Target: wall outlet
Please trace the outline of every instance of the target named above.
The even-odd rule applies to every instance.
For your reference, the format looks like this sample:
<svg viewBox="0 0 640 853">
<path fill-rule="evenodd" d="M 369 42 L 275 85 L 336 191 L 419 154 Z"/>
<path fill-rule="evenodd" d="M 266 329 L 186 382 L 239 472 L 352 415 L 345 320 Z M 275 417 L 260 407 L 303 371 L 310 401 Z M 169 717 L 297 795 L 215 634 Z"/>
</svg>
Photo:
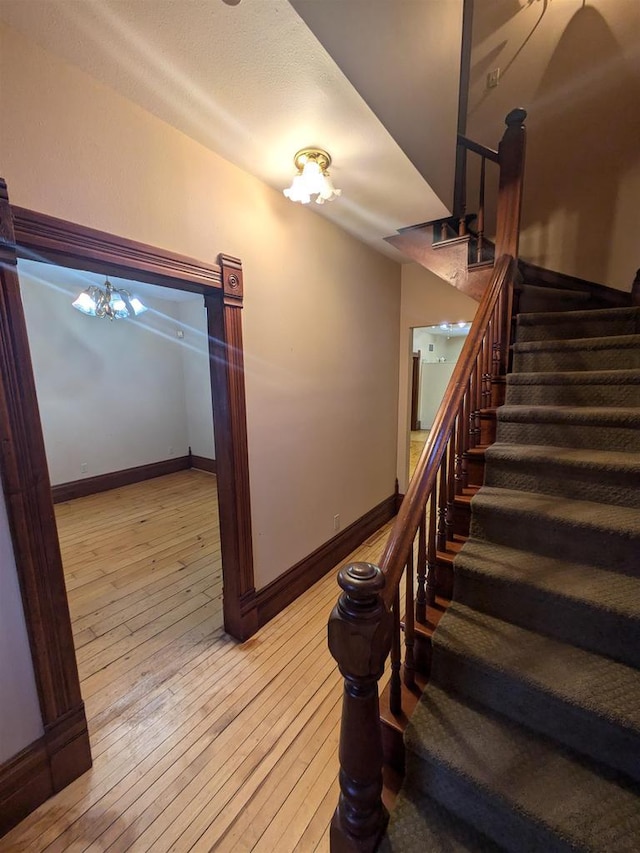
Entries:
<svg viewBox="0 0 640 853">
<path fill-rule="evenodd" d="M 87 473 L 88 471 L 88 463 L 86 462 L 82 462 L 80 467 L 81 473 Z"/>
<path fill-rule="evenodd" d="M 340 529 L 340 516 L 339 514 L 335 514 L 333 520 L 333 527 L 334 531 L 339 531 Z"/>
<path fill-rule="evenodd" d="M 500 68 L 496 68 L 488 72 L 487 77 L 487 88 L 494 88 L 498 86 L 500 78 Z"/>
</svg>

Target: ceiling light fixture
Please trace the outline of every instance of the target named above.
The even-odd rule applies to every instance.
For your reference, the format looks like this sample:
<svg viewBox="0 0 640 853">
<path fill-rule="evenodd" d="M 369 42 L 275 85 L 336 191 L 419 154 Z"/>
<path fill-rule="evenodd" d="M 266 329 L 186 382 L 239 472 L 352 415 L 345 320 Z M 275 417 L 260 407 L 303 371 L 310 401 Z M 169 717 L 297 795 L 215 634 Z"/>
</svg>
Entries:
<svg viewBox="0 0 640 853">
<path fill-rule="evenodd" d="M 312 148 L 306 148 L 297 152 L 294 158 L 294 163 L 298 172 L 294 177 L 291 186 L 283 191 L 284 195 L 292 201 L 307 204 L 313 200 L 318 204 L 330 201 L 341 195 L 341 190 L 335 188 L 327 171 L 332 161 L 330 155 L 324 150 Z"/>
<path fill-rule="evenodd" d="M 120 319 L 137 316 L 148 310 L 138 297 L 134 296 L 128 291 L 124 289 L 114 288 L 107 277 L 103 288 L 95 285 L 87 287 L 76 299 L 72 304 L 74 308 L 87 315 L 101 318 Z"/>
</svg>

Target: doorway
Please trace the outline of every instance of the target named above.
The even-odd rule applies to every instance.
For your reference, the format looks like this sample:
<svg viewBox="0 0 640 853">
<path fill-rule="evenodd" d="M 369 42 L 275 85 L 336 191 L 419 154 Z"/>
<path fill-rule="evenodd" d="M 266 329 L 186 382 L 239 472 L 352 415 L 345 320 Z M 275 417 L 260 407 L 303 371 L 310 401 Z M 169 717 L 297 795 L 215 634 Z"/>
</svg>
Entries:
<svg viewBox="0 0 640 853">
<path fill-rule="evenodd" d="M 105 278 L 97 274 L 21 259 L 18 270 L 51 484 L 82 695 L 91 718 L 115 701 L 125 709 L 128 695 L 144 683 L 162 678 L 162 667 L 154 656 L 176 643 L 195 642 L 221 628 L 223 620 L 222 570 L 206 311 L 202 295 L 114 277 L 108 283 L 138 307 L 139 315 L 111 320 L 85 314 L 81 295 L 93 311 L 90 294 L 105 293 Z"/>
<path fill-rule="evenodd" d="M 253 634 L 258 626 L 253 575 L 241 311 L 243 299 L 243 269 L 240 260 L 221 253 L 217 263 L 207 263 L 8 204 L 7 185 L 0 179 L 0 393 L 0 469 L 44 732 L 37 744 L 37 761 L 29 755 L 30 764 L 24 766 L 25 791 L 32 790 L 31 807 L 62 788 L 87 769 L 91 762 L 86 719 L 80 688 L 41 427 L 17 272 L 17 257 L 184 290 L 203 295 L 207 311 L 209 358 L 217 450 L 217 473 L 220 495 L 220 535 L 223 558 L 225 630 L 240 640 Z M 41 782 L 36 791 L 27 780 L 36 775 Z"/>
<path fill-rule="evenodd" d="M 471 322 L 445 322 L 435 325 L 412 328 L 413 361 L 411 387 L 412 412 L 410 430 L 409 474 L 412 476 L 423 448 L 470 329 Z"/>
</svg>

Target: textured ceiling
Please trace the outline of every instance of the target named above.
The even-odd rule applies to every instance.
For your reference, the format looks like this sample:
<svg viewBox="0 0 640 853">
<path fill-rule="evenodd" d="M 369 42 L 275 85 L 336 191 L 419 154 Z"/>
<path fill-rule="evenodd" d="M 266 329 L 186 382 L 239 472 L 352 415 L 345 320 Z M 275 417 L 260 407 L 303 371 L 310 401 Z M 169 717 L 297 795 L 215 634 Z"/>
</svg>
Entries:
<svg viewBox="0 0 640 853">
<path fill-rule="evenodd" d="M 367 89 L 364 99 L 287 0 L 243 0 L 236 6 L 217 0 L 80 0 L 0 0 L 0 19 L 87 72 L 209 148 L 279 190 L 291 183 L 294 152 L 312 144 L 327 149 L 333 157 L 332 178 L 343 194 L 339 200 L 313 209 L 384 253 L 402 257 L 382 239 L 401 227 L 445 215 L 447 209 L 423 174 L 432 175 L 433 186 L 449 185 L 455 147 L 455 121 L 451 125 L 450 72 L 443 73 L 442 97 L 427 105 L 421 89 L 416 39 L 405 49 L 395 41 L 408 26 L 406 15 L 423 29 L 426 10 L 442 7 L 440 0 L 372 0 L 370 26 L 366 16 L 349 52 L 343 39 L 331 39 L 323 25 L 323 37 L 343 65 L 348 54 L 348 74 Z M 420 147 L 428 144 L 428 123 L 435 127 L 434 150 L 446 150 L 450 155 L 439 158 L 440 176 L 428 156 L 419 157 Z M 404 22 L 381 54 L 381 37 L 392 7 Z M 449 52 L 452 67 L 459 67 L 459 33 L 451 23 L 440 39 L 453 39 Z M 359 5 L 362 0 L 312 0 L 317 12 L 321 7 L 327 12 Z M 378 79 L 389 77 L 377 101 L 372 95 L 376 54 Z M 381 120 L 381 117 L 412 156 L 410 160 Z M 391 68 L 395 54 L 406 76 Z M 364 72 L 355 73 L 356 57 L 362 57 Z M 462 0 L 448 0 L 443 6 L 458 9 Z M 334 24 L 348 26 L 340 15 Z"/>
</svg>

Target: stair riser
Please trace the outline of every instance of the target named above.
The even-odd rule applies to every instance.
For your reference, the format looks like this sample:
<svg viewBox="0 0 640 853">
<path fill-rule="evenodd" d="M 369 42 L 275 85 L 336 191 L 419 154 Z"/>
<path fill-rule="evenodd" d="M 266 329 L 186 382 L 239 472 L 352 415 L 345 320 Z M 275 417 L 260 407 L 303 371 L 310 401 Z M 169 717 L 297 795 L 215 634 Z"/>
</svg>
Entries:
<svg viewBox="0 0 640 853">
<path fill-rule="evenodd" d="M 509 385 L 505 401 L 507 405 L 580 406 L 640 407 L 640 383 L 635 385 L 629 384 L 616 386 L 612 385 L 597 385 L 593 384 L 577 385 L 572 384 L 562 385 L 541 384 L 537 385 Z"/>
<path fill-rule="evenodd" d="M 484 458 L 469 455 L 466 460 L 467 470 L 467 481 L 469 486 L 482 486 L 484 482 L 484 477 L 485 465 Z"/>
<path fill-rule="evenodd" d="M 522 514 L 505 506 L 499 511 L 485 507 L 474 507 L 470 529 L 470 536 L 514 548 L 551 557 L 561 556 L 567 561 L 589 564 L 637 576 L 640 571 L 638 556 L 640 552 L 640 535 L 626 535 L 607 529 L 603 521 L 603 528 L 595 528 L 555 519 L 550 526 L 549 518 L 531 513 Z M 558 542 L 562 542 L 562 555 L 557 554 Z"/>
<path fill-rule="evenodd" d="M 453 568 L 451 563 L 438 559 L 436 563 L 436 595 L 446 599 L 451 599 L 453 593 L 454 577 Z"/>
<path fill-rule="evenodd" d="M 509 806 L 486 790 L 475 785 L 453 769 L 435 760 L 413 757 L 408 763 L 404 783 L 425 793 L 465 821 L 512 853 L 569 853 L 575 853 L 575 849 L 523 814 L 511 810 Z"/>
<path fill-rule="evenodd" d="M 601 609 L 524 584 L 489 579 L 482 573 L 464 565 L 464 557 L 458 557 L 456 561 L 454 594 L 455 600 L 469 607 L 515 624 L 530 630 L 535 630 L 564 642 L 604 655 L 633 667 L 640 668 L 640 620 L 624 617 L 605 608 Z"/>
<path fill-rule="evenodd" d="M 627 473 L 621 472 L 614 473 L 592 468 L 572 468 L 549 464 L 522 463 L 515 460 L 498 460 L 492 459 L 487 467 L 485 483 L 490 486 L 527 492 L 534 492 L 581 500 L 586 500 L 623 506 L 640 507 L 640 490 L 637 486 L 640 477 L 636 471 Z"/>
<path fill-rule="evenodd" d="M 520 296 L 517 309 L 519 313 L 533 313 L 584 310 L 589 301 L 588 296 L 582 294 L 573 296 L 556 296 L 550 291 L 546 291 L 545 293 L 539 294 L 524 292 Z"/>
<path fill-rule="evenodd" d="M 564 371 L 630 369 L 640 368 L 640 348 L 612 348 L 605 349 L 589 349 L 515 352 L 513 366 L 514 372 L 547 372 Z"/>
<path fill-rule="evenodd" d="M 527 727 L 627 774 L 640 780 L 640 734 L 631 732 L 591 713 L 587 709 L 573 706 L 508 672 L 497 670 L 469 656 L 460 656 L 441 646 L 437 632 L 433 639 L 434 649 L 431 676 L 433 682 L 448 690 L 453 690 Z"/>
<path fill-rule="evenodd" d="M 544 340 L 564 340 L 595 337 L 638 334 L 638 321 L 634 318 L 611 320 L 584 320 L 579 322 L 555 323 L 531 325 L 518 325 L 516 338 L 518 343 Z"/>
<path fill-rule="evenodd" d="M 509 444 L 516 444 L 567 447 L 578 449 L 604 449 L 615 451 L 640 452 L 640 430 L 634 428 L 578 424 L 565 422 L 557 423 L 541 423 L 537 422 L 525 423 L 502 420 L 498 423 L 497 434 L 497 441 Z"/>
</svg>

